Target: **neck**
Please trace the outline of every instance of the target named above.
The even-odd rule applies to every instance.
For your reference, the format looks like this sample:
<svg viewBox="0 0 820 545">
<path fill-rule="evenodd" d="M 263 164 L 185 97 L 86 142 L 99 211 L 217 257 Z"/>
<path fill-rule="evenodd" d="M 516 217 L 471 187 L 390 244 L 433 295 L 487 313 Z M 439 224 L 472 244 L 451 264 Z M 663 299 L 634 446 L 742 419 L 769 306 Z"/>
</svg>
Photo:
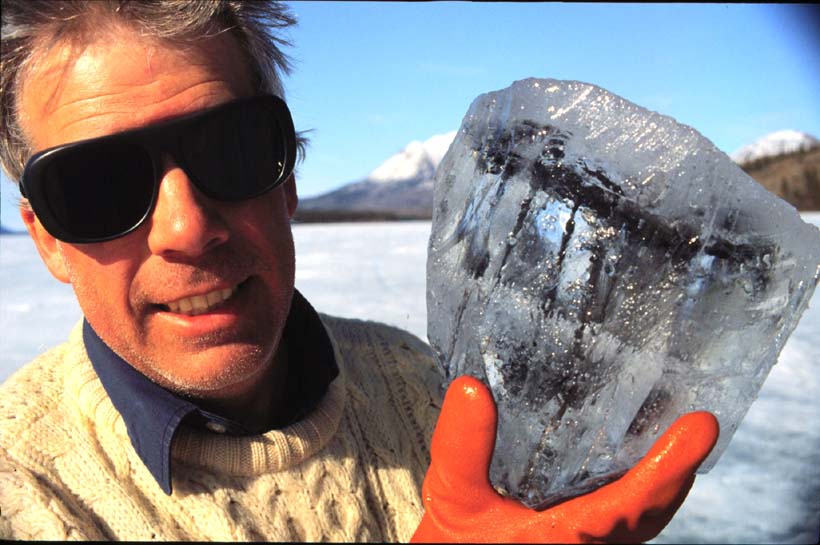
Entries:
<svg viewBox="0 0 820 545">
<path fill-rule="evenodd" d="M 241 424 L 250 431 L 258 431 L 268 429 L 287 419 L 287 405 L 288 353 L 286 344 L 283 338 L 271 363 L 263 372 L 262 377 L 255 377 L 253 385 L 249 388 L 242 388 L 241 393 L 224 395 L 217 398 L 213 397 L 205 397 L 197 398 L 196 402 L 204 409 L 231 419 Z"/>
</svg>

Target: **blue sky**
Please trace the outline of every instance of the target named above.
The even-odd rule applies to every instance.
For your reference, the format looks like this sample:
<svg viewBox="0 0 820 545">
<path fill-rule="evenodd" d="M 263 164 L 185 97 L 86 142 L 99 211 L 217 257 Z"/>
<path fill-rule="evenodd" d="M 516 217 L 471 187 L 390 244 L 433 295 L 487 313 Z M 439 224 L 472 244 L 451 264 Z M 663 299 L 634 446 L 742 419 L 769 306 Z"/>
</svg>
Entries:
<svg viewBox="0 0 820 545">
<path fill-rule="evenodd" d="M 376 2 L 297 2 L 290 5 L 301 23 L 290 32 L 295 70 L 286 80 L 287 98 L 298 128 L 313 130 L 306 160 L 297 171 L 300 195 L 313 196 L 363 177 L 409 142 L 457 129 L 471 101 L 481 93 L 506 87 L 516 80 L 534 76 L 579 80 L 599 85 L 640 105 L 671 116 L 701 132 L 727 153 L 775 130 L 795 129 L 820 137 L 820 30 L 817 7 L 805 5 L 714 4 L 618 4 L 430 2 L 426 3 Z M 11 205 L 17 195 L 12 185 L 2 183 L 2 224 L 19 227 L 19 220 Z"/>
</svg>

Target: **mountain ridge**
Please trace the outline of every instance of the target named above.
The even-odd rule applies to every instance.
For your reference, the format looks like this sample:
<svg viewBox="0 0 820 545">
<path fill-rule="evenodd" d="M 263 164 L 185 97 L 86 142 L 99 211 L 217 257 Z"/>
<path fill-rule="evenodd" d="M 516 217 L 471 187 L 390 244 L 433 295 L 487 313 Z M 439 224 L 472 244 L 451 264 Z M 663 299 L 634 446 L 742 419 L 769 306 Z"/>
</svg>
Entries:
<svg viewBox="0 0 820 545">
<path fill-rule="evenodd" d="M 428 219 L 432 218 L 433 181 L 435 170 L 455 137 L 456 131 L 432 136 L 423 142 L 416 139 L 382 163 L 364 178 L 318 196 L 301 200 L 295 218 L 296 222 L 329 221 L 351 221 L 397 219 Z M 820 210 L 820 189 L 817 182 L 818 166 L 814 151 L 820 149 L 820 141 L 809 134 L 793 130 L 782 130 L 768 134 L 730 154 L 731 158 L 752 177 L 769 190 L 801 210 Z"/>
<path fill-rule="evenodd" d="M 820 141 L 806 133 L 789 129 L 772 132 L 747 145 L 743 146 L 730 154 L 730 158 L 738 164 L 743 165 L 758 160 L 790 154 L 795 152 L 806 151 L 820 145 Z"/>
<path fill-rule="evenodd" d="M 820 145 L 816 145 L 810 148 L 798 150 L 774 156 L 760 157 L 743 163 L 739 165 L 746 173 L 769 191 L 782 198 L 800 211 L 811 211 L 820 210 Z"/>
<path fill-rule="evenodd" d="M 424 141 L 414 140 L 379 165 L 363 179 L 346 184 L 339 188 L 318 196 L 300 200 L 295 217 L 296 221 L 321 221 L 323 215 L 333 218 L 344 216 L 366 220 L 373 215 L 380 217 L 386 214 L 399 219 L 429 219 L 432 215 L 432 202 L 433 180 L 436 168 L 445 154 L 457 131 L 447 133 L 435 135 Z"/>
</svg>

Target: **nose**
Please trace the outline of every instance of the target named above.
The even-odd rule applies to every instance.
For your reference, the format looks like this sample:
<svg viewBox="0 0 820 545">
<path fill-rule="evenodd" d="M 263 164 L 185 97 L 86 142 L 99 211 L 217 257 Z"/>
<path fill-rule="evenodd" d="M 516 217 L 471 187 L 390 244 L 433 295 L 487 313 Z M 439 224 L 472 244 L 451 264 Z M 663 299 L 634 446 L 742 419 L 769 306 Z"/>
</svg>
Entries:
<svg viewBox="0 0 820 545">
<path fill-rule="evenodd" d="M 154 254 L 170 259 L 184 260 L 200 256 L 229 240 L 229 230 L 218 208 L 218 204 L 203 194 L 197 189 L 184 170 L 170 159 L 166 159 L 163 177 L 161 181 L 155 207 L 152 214 L 148 242 L 149 249 Z"/>
</svg>

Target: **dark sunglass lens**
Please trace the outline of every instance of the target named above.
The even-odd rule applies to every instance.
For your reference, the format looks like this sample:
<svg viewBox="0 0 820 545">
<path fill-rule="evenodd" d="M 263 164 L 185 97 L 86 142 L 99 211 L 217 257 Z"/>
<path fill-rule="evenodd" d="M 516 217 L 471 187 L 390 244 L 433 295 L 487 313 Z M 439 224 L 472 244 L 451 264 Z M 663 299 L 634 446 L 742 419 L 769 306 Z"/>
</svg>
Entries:
<svg viewBox="0 0 820 545">
<path fill-rule="evenodd" d="M 109 142 L 74 149 L 51 162 L 45 172 L 44 195 L 53 216 L 65 231 L 80 239 L 100 239 L 112 237 L 127 232 L 143 219 L 151 204 L 153 196 L 153 167 L 150 157 L 142 148 L 125 143 Z"/>
<path fill-rule="evenodd" d="M 278 120 L 271 110 L 258 103 L 253 107 L 233 108 L 219 115 L 209 116 L 201 121 L 181 145 L 184 151 L 186 165 L 202 190 L 211 197 L 230 201 L 244 199 L 259 195 L 279 181 L 286 166 L 288 144 Z"/>
</svg>

